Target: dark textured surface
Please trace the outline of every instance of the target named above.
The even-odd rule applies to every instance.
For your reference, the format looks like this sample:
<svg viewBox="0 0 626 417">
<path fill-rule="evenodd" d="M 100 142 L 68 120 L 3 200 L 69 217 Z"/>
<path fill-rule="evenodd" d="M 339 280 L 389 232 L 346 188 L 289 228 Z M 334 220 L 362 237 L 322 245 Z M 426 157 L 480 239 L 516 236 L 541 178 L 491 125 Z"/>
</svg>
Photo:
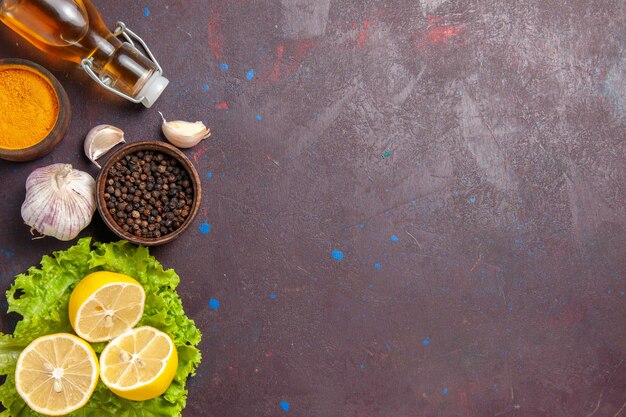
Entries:
<svg viewBox="0 0 626 417">
<path fill-rule="evenodd" d="M 212 127 L 214 137 L 188 152 L 203 178 L 204 202 L 194 226 L 177 241 L 151 252 L 182 276 L 180 291 L 187 311 L 203 331 L 203 363 L 191 384 L 186 416 L 533 416 L 626 416 L 626 207 L 626 51 L 626 4 L 621 0 L 581 1 L 416 0 L 390 2 L 353 0 L 183 1 L 149 1 L 139 2 L 95 2 L 109 26 L 120 19 L 148 40 L 172 83 L 151 111 L 127 104 L 102 92 L 83 73 L 39 54 L 4 28 L 0 29 L 0 56 L 29 58 L 51 69 L 66 87 L 75 109 L 69 134 L 50 156 L 26 165 L 1 162 L 0 259 L 3 291 L 14 276 L 39 260 L 43 254 L 70 245 L 50 239 L 31 242 L 19 215 L 26 175 L 35 167 L 65 161 L 96 174 L 82 154 L 82 139 L 92 125 L 109 122 L 125 130 L 130 141 L 160 138 L 158 109 L 171 119 L 204 120 Z M 98 218 L 82 234 L 101 240 L 115 239 Z M 210 309 L 209 299 L 219 300 L 219 309 Z M 342 251 L 342 260 L 333 259 L 332 250 Z"/>
</svg>

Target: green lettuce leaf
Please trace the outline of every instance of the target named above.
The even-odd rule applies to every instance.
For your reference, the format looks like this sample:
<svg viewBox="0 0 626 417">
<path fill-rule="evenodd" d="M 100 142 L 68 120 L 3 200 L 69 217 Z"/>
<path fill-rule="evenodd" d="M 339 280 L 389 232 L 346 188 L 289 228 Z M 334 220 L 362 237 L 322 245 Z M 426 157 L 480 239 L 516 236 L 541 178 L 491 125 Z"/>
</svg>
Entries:
<svg viewBox="0 0 626 417">
<path fill-rule="evenodd" d="M 143 318 L 138 325 L 150 325 L 170 335 L 176 345 L 179 355 L 179 365 L 174 381 L 163 395 L 151 400 L 139 402 L 122 399 L 111 392 L 100 382 L 86 406 L 68 415 L 74 417 L 179 417 L 186 404 L 187 392 L 185 384 L 188 377 L 194 374 L 202 356 L 197 347 L 201 338 L 200 332 L 192 320 L 185 315 L 181 300 L 175 290 L 180 280 L 173 270 L 164 270 L 162 266 L 154 257 L 150 256 L 147 248 L 135 246 L 125 241 L 105 244 L 97 243 L 92 244 L 90 238 L 83 238 L 74 246 L 65 251 L 56 252 L 51 256 L 43 256 L 40 268 L 31 267 L 27 273 L 18 275 L 7 293 L 8 311 L 21 315 L 12 335 L 0 333 L 0 375 L 6 375 L 6 380 L 0 387 L 0 402 L 7 409 L 0 413 L 0 417 L 41 417 L 26 405 L 16 391 L 14 377 L 15 366 L 20 353 L 32 340 L 43 335 L 61 332 L 73 333 L 67 314 L 70 293 L 75 285 L 87 274 L 101 270 L 123 273 L 133 277 L 142 284 L 147 295 Z M 104 348 L 105 343 L 91 344 L 98 353 Z"/>
</svg>

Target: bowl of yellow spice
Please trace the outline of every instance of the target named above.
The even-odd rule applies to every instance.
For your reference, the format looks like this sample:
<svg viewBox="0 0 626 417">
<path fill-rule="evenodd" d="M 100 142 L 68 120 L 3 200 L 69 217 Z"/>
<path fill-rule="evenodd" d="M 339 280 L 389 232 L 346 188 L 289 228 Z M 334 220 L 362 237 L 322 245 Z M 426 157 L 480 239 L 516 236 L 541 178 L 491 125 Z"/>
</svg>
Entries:
<svg viewBox="0 0 626 417">
<path fill-rule="evenodd" d="M 27 161 L 36 159 L 50 152 L 55 145 L 59 143 L 67 131 L 70 122 L 71 110 L 68 96 L 58 80 L 46 69 L 30 61 L 19 59 L 0 59 L 0 158 L 12 161 Z"/>
</svg>

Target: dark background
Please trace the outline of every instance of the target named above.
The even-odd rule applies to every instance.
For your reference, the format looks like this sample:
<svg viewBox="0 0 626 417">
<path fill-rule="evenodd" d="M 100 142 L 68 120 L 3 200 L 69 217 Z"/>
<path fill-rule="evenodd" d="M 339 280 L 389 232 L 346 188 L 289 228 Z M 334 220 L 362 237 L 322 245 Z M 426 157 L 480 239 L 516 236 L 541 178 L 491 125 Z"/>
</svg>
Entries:
<svg viewBox="0 0 626 417">
<path fill-rule="evenodd" d="M 320 0 L 214 1 L 148 0 L 136 2 L 96 0 L 96 5 L 110 28 L 119 19 L 146 39 L 172 82 L 152 110 L 126 103 L 101 90 L 82 72 L 37 51 L 4 27 L 0 28 L 0 57 L 25 57 L 48 67 L 67 89 L 74 111 L 70 132 L 49 156 L 27 164 L 0 162 L 0 289 L 8 288 L 14 275 L 37 263 L 44 254 L 72 245 L 49 238 L 33 242 L 19 215 L 26 177 L 34 168 L 62 161 L 97 175 L 82 153 L 83 136 L 96 124 L 109 123 L 124 129 L 128 141 L 161 140 L 159 110 L 169 119 L 202 120 L 210 126 L 214 136 L 188 152 L 202 178 L 203 204 L 193 226 L 178 240 L 151 252 L 181 275 L 180 293 L 187 312 L 203 331 L 203 361 L 195 378 L 190 379 L 186 416 L 315 416 L 319 417 L 454 416 L 626 416 L 626 229 L 626 2 L 619 0 L 580 1 L 542 0 L 416 0 L 406 1 Z M 97 215 L 82 235 L 104 241 L 115 240 Z M 342 260 L 334 259 L 332 250 L 341 251 Z"/>
</svg>

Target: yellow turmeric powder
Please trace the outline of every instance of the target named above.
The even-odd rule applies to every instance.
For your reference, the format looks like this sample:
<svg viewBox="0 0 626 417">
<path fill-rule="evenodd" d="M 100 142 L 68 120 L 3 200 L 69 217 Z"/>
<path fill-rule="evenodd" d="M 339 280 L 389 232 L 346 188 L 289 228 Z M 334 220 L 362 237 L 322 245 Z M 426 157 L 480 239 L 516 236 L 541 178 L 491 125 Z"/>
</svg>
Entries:
<svg viewBox="0 0 626 417">
<path fill-rule="evenodd" d="M 55 125 L 59 114 L 59 102 L 57 94 L 48 80 L 38 73 L 25 66 L 15 65 L 0 66 L 0 148 L 15 150 L 27 148 L 39 143 L 48 135 Z"/>
</svg>

